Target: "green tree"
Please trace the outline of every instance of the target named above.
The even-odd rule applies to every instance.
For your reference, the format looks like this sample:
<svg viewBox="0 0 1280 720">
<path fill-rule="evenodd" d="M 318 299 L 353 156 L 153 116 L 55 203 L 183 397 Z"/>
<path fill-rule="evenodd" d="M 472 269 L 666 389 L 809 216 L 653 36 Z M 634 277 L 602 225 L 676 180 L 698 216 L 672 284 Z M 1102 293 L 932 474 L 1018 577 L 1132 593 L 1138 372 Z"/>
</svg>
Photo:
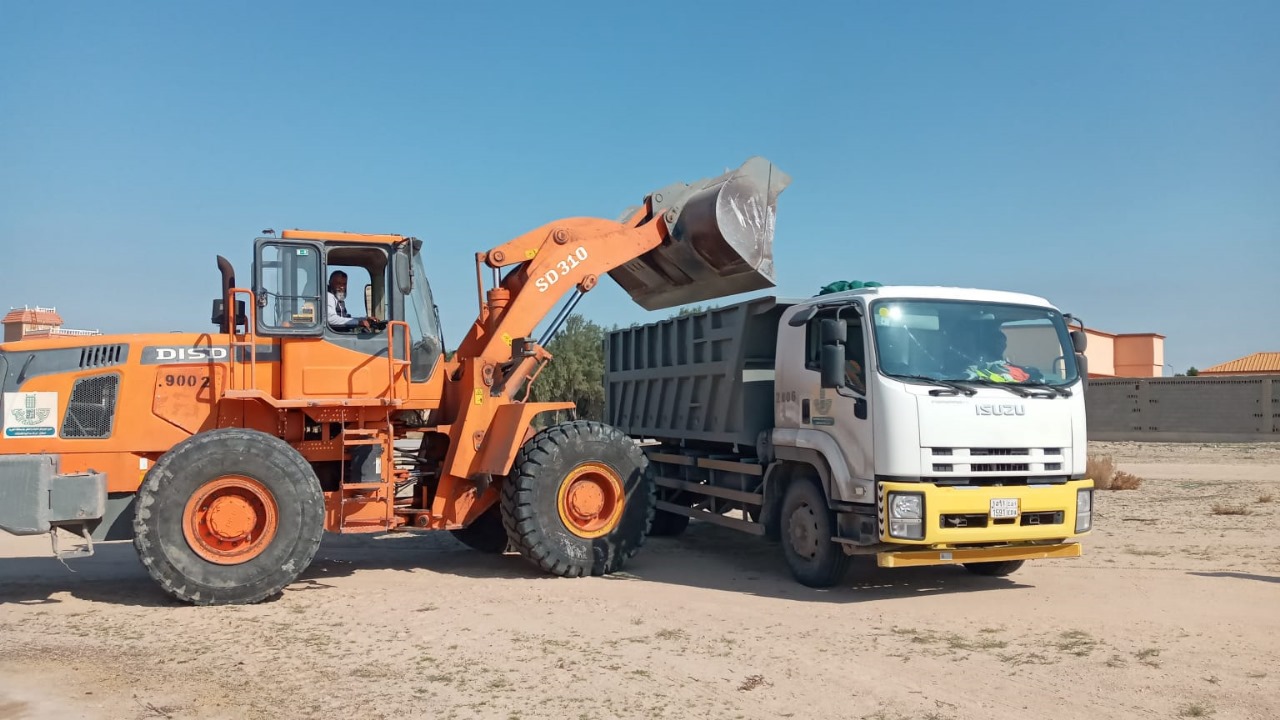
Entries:
<svg viewBox="0 0 1280 720">
<path fill-rule="evenodd" d="M 1186 376 L 1198 376 L 1199 372 L 1196 367 L 1192 366 L 1187 371 Z"/>
<path fill-rule="evenodd" d="M 531 386 L 529 400 L 534 401 L 570 401 L 576 404 L 579 418 L 604 421 L 604 395 L 603 381 L 604 355 L 603 346 L 605 331 L 603 327 L 577 314 L 572 314 L 566 320 L 561 330 L 547 347 L 553 358 Z"/>
</svg>

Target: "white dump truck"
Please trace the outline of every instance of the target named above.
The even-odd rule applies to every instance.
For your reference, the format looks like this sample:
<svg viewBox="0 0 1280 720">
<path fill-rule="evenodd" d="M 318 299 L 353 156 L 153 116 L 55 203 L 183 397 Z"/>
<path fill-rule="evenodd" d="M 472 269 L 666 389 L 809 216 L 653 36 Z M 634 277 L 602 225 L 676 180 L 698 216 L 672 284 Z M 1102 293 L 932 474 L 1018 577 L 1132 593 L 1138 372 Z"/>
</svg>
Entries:
<svg viewBox="0 0 1280 720">
<path fill-rule="evenodd" d="M 964 288 L 873 286 L 790 300 L 772 295 L 611 332 L 605 342 L 606 421 L 644 444 L 660 489 L 652 535 L 677 535 L 695 518 L 778 540 L 795 579 L 808 586 L 825 587 L 841 581 L 853 555 L 874 555 L 880 567 L 960 564 L 979 575 L 1005 576 L 1030 559 L 1080 556 L 1079 538 L 1091 530 L 1093 481 L 1087 477 L 1084 330 L 1043 298 L 1018 293 Z"/>
</svg>

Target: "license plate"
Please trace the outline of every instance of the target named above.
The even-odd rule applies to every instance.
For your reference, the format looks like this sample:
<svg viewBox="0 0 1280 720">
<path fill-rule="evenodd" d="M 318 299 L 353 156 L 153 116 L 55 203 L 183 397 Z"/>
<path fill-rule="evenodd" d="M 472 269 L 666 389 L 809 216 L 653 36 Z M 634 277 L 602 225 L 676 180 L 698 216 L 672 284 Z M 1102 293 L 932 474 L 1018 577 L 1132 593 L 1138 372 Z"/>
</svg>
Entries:
<svg viewBox="0 0 1280 720">
<path fill-rule="evenodd" d="M 1017 518 L 1019 511 L 1019 500 L 1016 498 L 999 498 L 990 500 L 990 516 L 994 519 L 998 519 Z"/>
</svg>

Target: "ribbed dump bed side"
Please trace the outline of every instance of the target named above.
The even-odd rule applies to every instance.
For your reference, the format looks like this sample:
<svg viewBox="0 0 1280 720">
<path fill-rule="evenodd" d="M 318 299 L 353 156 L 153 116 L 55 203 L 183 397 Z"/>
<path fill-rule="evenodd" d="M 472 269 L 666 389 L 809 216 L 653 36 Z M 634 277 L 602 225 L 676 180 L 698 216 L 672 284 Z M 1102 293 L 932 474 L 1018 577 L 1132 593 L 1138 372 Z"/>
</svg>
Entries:
<svg viewBox="0 0 1280 720">
<path fill-rule="evenodd" d="M 683 440 L 754 445 L 759 432 L 773 425 L 773 383 L 778 319 L 784 307 L 772 296 L 611 332 L 605 339 L 606 420 L 634 437 L 651 438 L 670 442 Z"/>
</svg>

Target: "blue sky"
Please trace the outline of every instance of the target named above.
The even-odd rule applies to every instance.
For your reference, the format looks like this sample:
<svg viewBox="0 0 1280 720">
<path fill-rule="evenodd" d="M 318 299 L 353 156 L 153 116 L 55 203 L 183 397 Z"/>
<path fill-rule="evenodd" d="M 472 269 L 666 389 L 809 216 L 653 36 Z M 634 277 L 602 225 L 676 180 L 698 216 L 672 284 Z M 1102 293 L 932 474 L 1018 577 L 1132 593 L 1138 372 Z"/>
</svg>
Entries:
<svg viewBox="0 0 1280 720">
<path fill-rule="evenodd" d="M 613 3 L 205 3 L 1 3 L 0 11 L 0 305 L 56 305 L 70 325 L 114 332 L 208 330 L 209 303 L 218 289 L 215 255 L 226 255 L 247 278 L 251 242 L 264 227 L 407 233 L 425 239 L 428 265 L 450 345 L 464 333 L 475 314 L 473 254 L 562 216 L 611 217 L 668 182 L 711 176 L 761 153 L 794 177 L 780 201 L 775 251 L 782 295 L 808 295 L 837 278 L 986 287 L 1038 293 L 1107 332 L 1162 332 L 1171 373 L 1280 347 L 1280 42 L 1280 2 L 1117 3 Z M 607 280 L 578 307 L 604 324 L 657 320 Z"/>
</svg>

